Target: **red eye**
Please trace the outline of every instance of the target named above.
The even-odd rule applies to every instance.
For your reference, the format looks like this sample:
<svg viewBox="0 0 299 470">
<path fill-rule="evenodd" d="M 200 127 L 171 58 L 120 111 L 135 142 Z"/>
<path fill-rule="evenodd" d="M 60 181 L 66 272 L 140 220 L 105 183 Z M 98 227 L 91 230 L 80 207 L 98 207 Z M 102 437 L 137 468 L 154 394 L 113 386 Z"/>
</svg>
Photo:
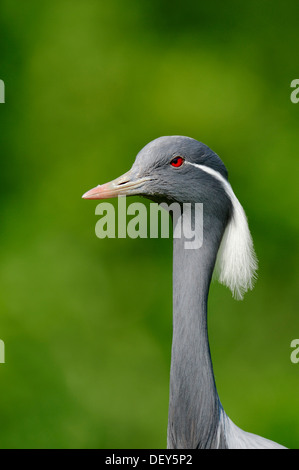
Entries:
<svg viewBox="0 0 299 470">
<path fill-rule="evenodd" d="M 170 162 L 173 167 L 179 167 L 184 163 L 184 159 L 181 157 L 176 157 Z"/>
</svg>

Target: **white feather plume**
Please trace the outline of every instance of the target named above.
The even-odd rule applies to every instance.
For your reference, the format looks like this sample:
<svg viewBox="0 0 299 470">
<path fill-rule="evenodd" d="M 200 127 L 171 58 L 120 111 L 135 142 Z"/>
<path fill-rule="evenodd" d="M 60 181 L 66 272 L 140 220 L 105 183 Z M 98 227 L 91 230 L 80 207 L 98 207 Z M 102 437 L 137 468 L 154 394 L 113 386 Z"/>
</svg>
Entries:
<svg viewBox="0 0 299 470">
<path fill-rule="evenodd" d="M 243 299 L 244 295 L 248 290 L 253 288 L 254 282 L 257 276 L 258 261 L 254 249 L 253 242 L 249 228 L 247 218 L 243 208 L 235 195 L 231 186 L 227 180 L 217 171 L 204 165 L 189 163 L 199 168 L 213 176 L 221 182 L 232 203 L 232 214 L 225 231 L 218 251 L 215 270 L 215 274 L 218 281 L 229 288 L 236 299 Z"/>
<path fill-rule="evenodd" d="M 231 199 L 233 208 L 231 218 L 226 228 L 218 251 L 216 263 L 215 273 L 220 283 L 224 284 L 229 288 L 236 299 L 240 300 L 248 290 L 253 288 L 254 282 L 257 276 L 258 261 L 254 249 L 253 242 L 244 210 L 228 182 L 225 188 L 227 193 Z"/>
</svg>

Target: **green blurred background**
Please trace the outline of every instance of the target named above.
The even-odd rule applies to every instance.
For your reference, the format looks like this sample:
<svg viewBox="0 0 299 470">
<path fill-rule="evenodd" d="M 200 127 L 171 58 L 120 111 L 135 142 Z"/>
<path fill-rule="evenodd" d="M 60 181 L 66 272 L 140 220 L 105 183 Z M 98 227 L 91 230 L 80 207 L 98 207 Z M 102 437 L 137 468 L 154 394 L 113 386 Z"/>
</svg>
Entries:
<svg viewBox="0 0 299 470">
<path fill-rule="evenodd" d="M 294 448 L 299 447 L 299 366 L 290 362 L 290 341 L 299 336 L 298 293 L 298 181 L 299 159 L 298 123 L 299 107 L 290 101 L 290 82 L 298 77 L 298 1 L 165 1 L 77 0 L 26 1 L 2 0 L 0 7 L 1 62 L 0 77 L 6 83 L 6 103 L 0 105 L 1 195 L 0 337 L 6 344 L 6 363 L 0 365 L 0 448 L 165 448 L 166 440 L 171 334 L 171 299 L 172 249 L 170 240 L 97 239 L 94 232 L 96 202 L 81 200 L 82 193 L 125 172 L 132 164 L 137 153 L 148 141 L 162 135 L 180 134 L 193 137 L 209 145 L 225 161 L 233 188 L 246 210 L 260 263 L 259 281 L 243 302 L 235 302 L 226 288 L 213 283 L 209 301 L 209 333 L 218 391 L 227 414 L 241 427 Z"/>
</svg>

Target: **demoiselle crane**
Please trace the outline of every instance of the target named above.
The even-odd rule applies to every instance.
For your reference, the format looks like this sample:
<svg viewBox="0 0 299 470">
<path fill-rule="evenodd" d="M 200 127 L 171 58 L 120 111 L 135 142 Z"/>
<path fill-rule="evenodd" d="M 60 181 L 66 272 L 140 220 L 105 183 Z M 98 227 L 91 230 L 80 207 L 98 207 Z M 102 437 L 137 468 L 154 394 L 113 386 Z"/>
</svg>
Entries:
<svg viewBox="0 0 299 470">
<path fill-rule="evenodd" d="M 159 137 L 145 146 L 138 154 L 132 167 L 127 173 L 108 183 L 95 187 L 82 196 L 86 199 L 101 199 L 123 196 L 139 195 L 160 203 L 164 202 L 170 204 L 175 201 L 183 207 L 183 203 L 203 203 L 203 243 L 199 249 L 186 249 L 184 233 L 180 238 L 173 238 L 173 331 L 170 378 L 170 388 L 167 443 L 168 449 L 225 448 L 284 448 L 275 442 L 245 431 L 236 426 L 225 412 L 220 402 L 215 382 L 207 332 L 207 300 L 213 271 L 217 272 L 218 280 L 229 288 L 235 297 L 241 299 L 246 291 L 252 288 L 257 268 L 257 262 L 245 212 L 235 195 L 229 182 L 226 168 L 222 161 L 210 148 L 194 139 L 182 136 Z M 191 218 L 190 223 L 195 226 L 194 215 L 196 211 L 191 210 L 187 216 Z"/>
</svg>

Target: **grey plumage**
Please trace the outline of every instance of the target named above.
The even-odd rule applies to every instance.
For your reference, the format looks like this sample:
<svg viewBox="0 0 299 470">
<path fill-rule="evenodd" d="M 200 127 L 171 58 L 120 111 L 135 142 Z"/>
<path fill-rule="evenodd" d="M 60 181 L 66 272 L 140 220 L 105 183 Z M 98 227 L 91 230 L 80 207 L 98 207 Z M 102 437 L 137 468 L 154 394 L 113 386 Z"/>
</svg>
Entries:
<svg viewBox="0 0 299 470">
<path fill-rule="evenodd" d="M 138 154 L 130 171 L 110 183 L 94 188 L 83 196 L 88 199 L 100 199 L 122 195 L 139 195 L 158 202 L 166 202 L 191 203 L 191 208 L 197 203 L 203 203 L 203 244 L 198 250 L 185 250 L 184 245 L 184 237 L 173 240 L 173 335 L 170 380 L 169 412 L 167 442 L 168 448 L 175 449 L 218 448 L 275 448 L 282 446 L 268 440 L 241 430 L 227 417 L 221 405 L 215 383 L 209 346 L 207 326 L 207 303 L 209 288 L 217 257 L 221 254 L 220 265 L 222 272 L 220 279 L 241 297 L 248 288 L 251 288 L 257 265 L 246 217 L 228 182 L 228 173 L 222 161 L 209 147 L 189 137 L 177 136 L 161 137 L 146 145 Z M 179 168 L 173 168 L 170 163 L 177 156 L 184 158 L 184 164 Z M 194 226 L 194 210 L 183 217 L 190 217 Z"/>
</svg>

